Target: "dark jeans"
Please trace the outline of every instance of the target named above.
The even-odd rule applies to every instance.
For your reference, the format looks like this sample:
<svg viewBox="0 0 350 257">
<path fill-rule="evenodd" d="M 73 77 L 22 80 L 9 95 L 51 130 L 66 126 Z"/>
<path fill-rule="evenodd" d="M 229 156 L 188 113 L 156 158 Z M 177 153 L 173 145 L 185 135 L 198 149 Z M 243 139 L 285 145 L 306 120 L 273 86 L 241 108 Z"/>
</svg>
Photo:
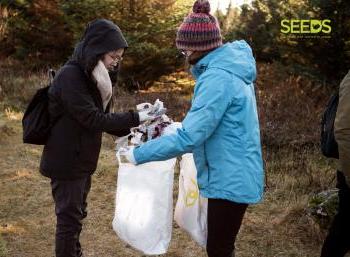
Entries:
<svg viewBox="0 0 350 257">
<path fill-rule="evenodd" d="M 208 199 L 208 230 L 207 249 L 207 253 L 209 257 L 233 257 L 234 255 L 235 243 L 236 237 L 239 231 L 246 210 L 248 206 L 247 204 L 240 204 L 233 202 L 225 200 L 215 199 Z"/>
<path fill-rule="evenodd" d="M 345 178 L 342 172 L 337 171 L 337 186 L 339 189 L 339 207 L 338 212 L 335 217 L 330 228 L 328 236 L 327 236 L 322 249 L 321 257 L 343 257 L 350 249 L 350 189 L 346 182 Z"/>
<path fill-rule="evenodd" d="M 87 210 L 86 212 L 87 204 L 86 200 L 91 186 L 91 176 L 85 178 L 74 180 L 60 180 L 52 179 L 51 182 L 52 193 L 55 204 L 55 212 L 57 217 L 56 234 L 56 243 L 55 247 L 56 257 L 80 257 L 82 254 L 81 246 L 79 241 L 79 237 L 82 229 L 82 225 L 81 221 L 87 216 Z"/>
</svg>

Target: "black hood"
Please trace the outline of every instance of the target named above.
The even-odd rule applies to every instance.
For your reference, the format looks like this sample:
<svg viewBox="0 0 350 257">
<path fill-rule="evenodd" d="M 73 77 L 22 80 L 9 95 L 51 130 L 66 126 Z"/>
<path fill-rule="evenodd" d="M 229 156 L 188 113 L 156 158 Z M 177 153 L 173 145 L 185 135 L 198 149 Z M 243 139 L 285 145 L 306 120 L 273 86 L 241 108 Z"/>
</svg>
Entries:
<svg viewBox="0 0 350 257">
<path fill-rule="evenodd" d="M 112 22 L 108 20 L 104 19 L 98 19 L 89 23 L 80 42 L 76 46 L 71 60 L 78 62 L 84 69 L 88 74 L 90 74 L 100 58 L 104 54 L 111 51 L 114 51 L 121 48 L 127 48 L 128 45 L 119 27 Z"/>
</svg>

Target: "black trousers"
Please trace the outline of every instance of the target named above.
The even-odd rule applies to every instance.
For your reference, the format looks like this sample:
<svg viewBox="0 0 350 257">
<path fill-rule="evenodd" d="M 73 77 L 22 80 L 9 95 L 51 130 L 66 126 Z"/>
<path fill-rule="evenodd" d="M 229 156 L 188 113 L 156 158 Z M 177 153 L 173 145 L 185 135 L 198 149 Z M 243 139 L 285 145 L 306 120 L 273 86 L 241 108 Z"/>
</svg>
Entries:
<svg viewBox="0 0 350 257">
<path fill-rule="evenodd" d="M 209 257 L 233 257 L 234 255 L 235 243 L 236 237 L 240 229 L 245 212 L 248 206 L 247 204 L 241 204 L 225 200 L 215 199 L 208 199 L 208 228 L 207 249 L 207 253 Z"/>
<path fill-rule="evenodd" d="M 339 189 L 339 208 L 330 228 L 328 235 L 323 245 L 321 257 L 343 257 L 350 249 L 350 189 L 346 182 L 345 178 L 342 172 L 337 171 L 337 186 Z"/>
<path fill-rule="evenodd" d="M 82 225 L 81 221 L 87 216 L 87 210 L 86 212 L 87 204 L 86 200 L 91 186 L 91 177 L 89 176 L 84 178 L 75 180 L 60 180 L 52 179 L 51 182 L 52 193 L 55 204 L 55 211 L 57 219 L 56 229 L 55 248 L 56 257 L 78 257 L 82 256 L 82 251 L 79 239 L 80 234 L 82 229 Z"/>
</svg>

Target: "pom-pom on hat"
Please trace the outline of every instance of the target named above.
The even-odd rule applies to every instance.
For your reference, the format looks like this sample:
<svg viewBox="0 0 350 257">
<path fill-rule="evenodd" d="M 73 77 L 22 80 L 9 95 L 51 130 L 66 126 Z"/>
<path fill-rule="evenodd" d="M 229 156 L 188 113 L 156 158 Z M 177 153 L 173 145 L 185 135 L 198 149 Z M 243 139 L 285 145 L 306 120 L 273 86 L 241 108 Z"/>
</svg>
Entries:
<svg viewBox="0 0 350 257">
<path fill-rule="evenodd" d="M 181 50 L 196 51 L 207 51 L 218 47 L 222 45 L 222 38 L 220 30 L 220 27 L 216 18 L 210 14 L 210 4 L 208 0 L 197 0 L 193 6 L 193 12 L 188 15 L 180 26 L 177 33 L 176 44 L 177 48 Z"/>
</svg>

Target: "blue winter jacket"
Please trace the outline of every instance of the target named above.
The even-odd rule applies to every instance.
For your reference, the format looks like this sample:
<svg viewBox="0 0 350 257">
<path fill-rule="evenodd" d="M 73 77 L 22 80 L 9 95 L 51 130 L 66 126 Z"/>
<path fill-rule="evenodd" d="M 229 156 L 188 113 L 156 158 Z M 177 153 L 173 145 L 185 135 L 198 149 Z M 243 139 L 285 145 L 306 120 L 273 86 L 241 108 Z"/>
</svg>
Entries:
<svg viewBox="0 0 350 257">
<path fill-rule="evenodd" d="M 264 179 L 259 126 L 257 108 L 253 82 L 256 77 L 256 65 L 250 46 L 244 41 L 236 41 L 226 44 L 211 52 L 199 61 L 191 70 L 196 80 L 191 108 L 182 123 L 182 129 L 178 129 L 176 134 L 162 137 L 148 142 L 134 149 L 134 156 L 137 164 L 153 161 L 165 160 L 186 153 L 193 152 L 195 162 L 198 174 L 198 185 L 202 196 L 209 198 L 230 200 L 239 203 L 245 203 L 250 204 L 257 203 L 262 199 Z"/>
</svg>

